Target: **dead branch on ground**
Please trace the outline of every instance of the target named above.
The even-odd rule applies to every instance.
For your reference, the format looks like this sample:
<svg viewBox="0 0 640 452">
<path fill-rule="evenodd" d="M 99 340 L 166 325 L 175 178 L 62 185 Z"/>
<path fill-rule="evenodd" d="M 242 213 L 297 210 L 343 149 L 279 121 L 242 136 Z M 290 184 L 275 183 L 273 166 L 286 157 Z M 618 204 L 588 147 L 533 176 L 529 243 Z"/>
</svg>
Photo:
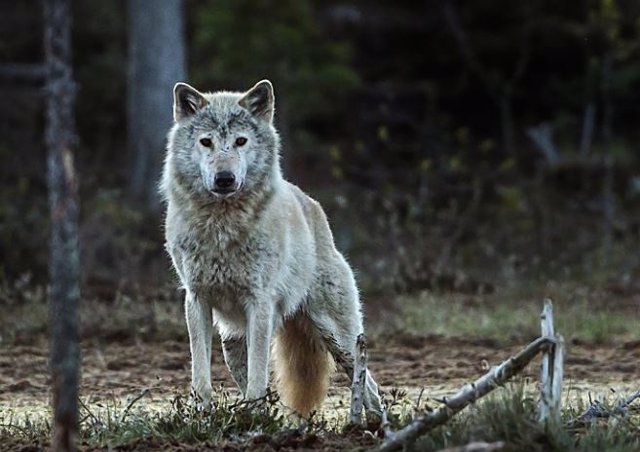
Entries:
<svg viewBox="0 0 640 452">
<path fill-rule="evenodd" d="M 612 408 L 608 408 L 598 400 L 590 401 L 590 406 L 585 412 L 576 418 L 570 421 L 565 425 L 569 428 L 573 428 L 584 425 L 598 418 L 607 418 L 615 416 L 623 416 L 627 414 L 630 406 L 636 399 L 640 399 L 640 390 L 621 400 L 617 405 Z"/>
<path fill-rule="evenodd" d="M 416 418 L 408 425 L 395 433 L 391 428 L 384 412 L 382 427 L 385 434 L 385 440 L 377 450 L 381 452 L 396 450 L 402 448 L 430 430 L 445 423 L 461 410 L 505 383 L 514 376 L 521 372 L 538 353 L 543 353 L 541 373 L 540 421 L 545 422 L 548 418 L 559 419 L 560 414 L 564 356 L 564 340 L 561 335 L 555 333 L 553 322 L 553 306 L 551 300 L 546 298 L 541 316 L 541 337 L 533 341 L 518 353 L 490 370 L 472 383 L 465 386 L 451 397 L 440 400 L 441 406 Z M 625 401 L 627 407 L 634 399 L 640 397 L 640 392 Z"/>
<path fill-rule="evenodd" d="M 502 450 L 505 446 L 505 441 L 500 441 L 489 443 L 480 441 L 478 442 L 472 442 L 468 444 L 461 446 L 450 448 L 440 450 L 439 452 L 490 452 Z"/>
<path fill-rule="evenodd" d="M 444 404 L 433 411 L 424 414 L 414 419 L 411 423 L 387 438 L 377 450 L 381 452 L 392 451 L 400 449 L 428 431 L 445 423 L 464 408 L 492 391 L 496 388 L 505 384 L 508 380 L 522 371 L 537 354 L 555 344 L 555 340 L 550 337 L 540 337 L 532 342 L 518 353 L 492 369 L 487 373 L 470 384 L 466 385 L 451 397 L 444 400 Z"/>
</svg>

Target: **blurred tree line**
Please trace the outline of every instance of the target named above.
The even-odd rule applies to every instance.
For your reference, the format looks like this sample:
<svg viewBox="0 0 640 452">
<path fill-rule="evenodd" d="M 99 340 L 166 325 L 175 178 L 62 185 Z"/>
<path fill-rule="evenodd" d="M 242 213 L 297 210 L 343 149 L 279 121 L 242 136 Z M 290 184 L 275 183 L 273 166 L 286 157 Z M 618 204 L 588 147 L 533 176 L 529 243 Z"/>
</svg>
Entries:
<svg viewBox="0 0 640 452">
<path fill-rule="evenodd" d="M 356 1 L 184 0 L 182 20 L 188 82 L 203 90 L 245 89 L 261 78 L 271 78 L 276 90 L 277 124 L 284 138 L 285 175 L 320 200 L 329 212 L 339 244 L 361 270 L 360 278 L 368 288 L 395 287 L 403 290 L 446 283 L 479 291 L 478 285 L 451 269 L 493 267 L 508 279 L 526 266 L 539 268 L 588 260 L 585 271 L 602 262 L 632 278 L 639 265 L 623 245 L 638 236 L 637 203 L 640 191 L 637 124 L 640 118 L 640 1 L 624 0 L 529 1 L 489 0 L 478 2 L 439 0 L 394 2 Z M 160 215 L 147 198 L 135 195 L 136 155 L 130 143 L 139 128 L 127 120 L 127 93 L 132 93 L 131 52 L 133 1 L 102 2 L 74 0 L 73 55 L 77 86 L 78 165 L 81 201 L 81 239 L 85 283 L 97 290 L 142 282 L 156 284 L 169 278 L 169 265 L 163 253 Z M 0 280 L 11 287 L 42 280 L 46 273 L 47 221 L 42 88 L 35 77 L 12 77 L 11 65 L 41 63 L 42 20 L 33 0 L 4 1 L 0 18 L 0 147 Z M 178 37 L 159 33 L 153 44 L 159 49 L 176 48 Z M 159 55 L 156 63 L 173 66 L 176 57 Z M 146 146 L 159 166 L 163 150 Z M 170 113 L 171 91 L 162 94 Z"/>
</svg>

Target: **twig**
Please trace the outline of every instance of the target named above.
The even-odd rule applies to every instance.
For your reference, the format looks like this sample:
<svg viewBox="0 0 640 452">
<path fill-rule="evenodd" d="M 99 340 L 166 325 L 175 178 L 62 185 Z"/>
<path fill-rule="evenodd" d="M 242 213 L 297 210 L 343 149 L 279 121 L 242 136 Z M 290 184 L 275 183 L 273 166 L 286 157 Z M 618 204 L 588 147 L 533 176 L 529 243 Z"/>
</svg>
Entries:
<svg viewBox="0 0 640 452">
<path fill-rule="evenodd" d="M 142 398 L 150 393 L 150 389 L 146 388 L 136 397 L 131 400 L 128 404 L 123 412 L 121 417 L 120 419 L 120 423 L 124 422 L 125 419 L 133 405 Z"/>
<path fill-rule="evenodd" d="M 87 413 L 88 414 L 84 417 L 82 419 L 79 423 L 80 424 L 84 423 L 85 420 L 90 417 L 98 424 L 102 424 L 102 423 L 93 413 L 89 408 L 82 400 L 79 396 L 78 401 L 80 405 Z"/>
<path fill-rule="evenodd" d="M 446 422 L 465 407 L 504 383 L 524 369 L 529 362 L 539 353 L 554 343 L 554 339 L 549 337 L 540 337 L 532 342 L 518 353 L 495 367 L 472 383 L 465 386 L 452 396 L 446 399 L 446 403 L 433 411 L 424 414 L 414 419 L 411 423 L 388 438 L 383 443 L 377 450 L 381 452 L 398 450 L 430 430 Z"/>
<path fill-rule="evenodd" d="M 1 65 L 0 66 L 0 80 L 10 82 L 35 83 L 40 84 L 44 82 L 47 74 L 45 64 L 6 63 Z"/>
<path fill-rule="evenodd" d="M 228 409 L 232 411 L 235 410 L 252 409 L 264 406 L 272 406 L 276 404 L 279 400 L 279 396 L 276 392 L 269 388 L 264 396 L 254 399 L 246 399 L 242 398 L 233 403 L 228 406 Z"/>
<path fill-rule="evenodd" d="M 635 400 L 640 398 L 640 390 L 630 396 L 622 402 L 618 408 L 618 409 L 622 409 L 626 410 L 629 406 L 629 405 L 635 401 Z"/>
<path fill-rule="evenodd" d="M 381 423 L 380 427 L 381 427 L 384 433 L 384 436 L 385 440 L 390 440 L 394 438 L 395 437 L 395 433 L 391 427 L 391 423 L 388 419 L 388 414 L 386 408 L 382 411 Z"/>
<path fill-rule="evenodd" d="M 364 389 L 366 378 L 366 363 L 367 359 L 366 340 L 363 334 L 361 334 L 357 337 L 356 344 L 356 355 L 354 361 L 351 403 L 350 412 L 350 424 L 361 424 L 364 399 Z"/>
<path fill-rule="evenodd" d="M 608 418 L 617 415 L 625 415 L 629 407 L 635 400 L 640 398 L 640 390 L 625 399 L 620 401 L 613 409 L 608 409 L 600 402 L 596 400 L 592 401 L 588 409 L 581 415 L 567 423 L 567 427 L 570 428 L 583 424 L 585 424 L 590 421 L 597 418 Z"/>
</svg>

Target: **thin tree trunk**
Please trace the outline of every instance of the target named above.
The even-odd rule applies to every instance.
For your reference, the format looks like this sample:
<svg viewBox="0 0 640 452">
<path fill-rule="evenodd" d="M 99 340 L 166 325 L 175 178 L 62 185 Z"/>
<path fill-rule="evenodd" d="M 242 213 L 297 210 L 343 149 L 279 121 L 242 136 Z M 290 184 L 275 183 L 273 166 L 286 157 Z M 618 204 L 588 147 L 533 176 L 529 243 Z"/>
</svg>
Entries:
<svg viewBox="0 0 640 452">
<path fill-rule="evenodd" d="M 511 97 L 508 93 L 503 93 L 500 99 L 500 110 L 501 124 L 503 147 L 506 155 L 510 156 L 514 156 L 514 136 L 513 115 L 511 101 Z"/>
<path fill-rule="evenodd" d="M 76 450 L 75 439 L 77 433 L 78 415 L 77 406 L 80 356 L 78 335 L 77 306 L 80 298 L 79 279 L 78 214 L 77 189 L 73 160 L 73 148 L 76 144 L 74 112 L 75 91 L 71 62 L 71 19 L 70 0 L 44 0 L 44 21 L 45 25 L 44 42 L 46 60 L 47 84 L 46 142 L 48 150 L 48 177 L 51 218 L 50 267 L 50 289 L 49 296 L 50 318 L 50 363 L 52 378 L 53 406 L 53 428 L 52 449 L 63 451 Z"/>
<path fill-rule="evenodd" d="M 585 107 L 584 112 L 583 124 L 580 143 L 580 155 L 582 158 L 586 158 L 590 152 L 593 139 L 595 120 L 595 114 L 596 112 L 594 103 L 590 100 Z"/>
<path fill-rule="evenodd" d="M 182 0 L 128 0 L 129 64 L 127 102 L 128 139 L 129 149 L 132 156 L 132 166 L 130 176 L 130 186 L 133 196 L 139 201 L 143 202 L 152 210 L 158 211 L 160 207 L 160 200 L 157 187 L 161 170 L 167 133 L 172 123 L 172 93 L 175 82 L 186 80 L 186 58 Z"/>
<path fill-rule="evenodd" d="M 613 56 L 612 51 L 608 51 L 604 58 L 602 71 L 603 85 L 603 119 L 602 130 L 604 146 L 605 150 L 604 163 L 605 172 L 603 182 L 603 247 L 605 266 L 610 261 L 613 243 L 613 226 L 615 218 L 615 206 L 614 179 L 613 168 L 614 170 L 613 141 L 613 109 L 611 97 L 611 89 L 613 74 Z"/>
</svg>

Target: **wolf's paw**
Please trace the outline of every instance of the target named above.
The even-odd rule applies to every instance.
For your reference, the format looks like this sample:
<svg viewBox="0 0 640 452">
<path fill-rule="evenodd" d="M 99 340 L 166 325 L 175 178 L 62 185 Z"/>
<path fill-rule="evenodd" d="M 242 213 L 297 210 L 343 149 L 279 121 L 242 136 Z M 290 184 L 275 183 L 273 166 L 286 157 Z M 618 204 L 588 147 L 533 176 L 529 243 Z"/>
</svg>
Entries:
<svg viewBox="0 0 640 452">
<path fill-rule="evenodd" d="M 192 387 L 190 395 L 190 399 L 195 407 L 196 411 L 200 412 L 209 413 L 213 413 L 214 409 L 213 402 L 213 391 L 196 391 Z"/>
</svg>

